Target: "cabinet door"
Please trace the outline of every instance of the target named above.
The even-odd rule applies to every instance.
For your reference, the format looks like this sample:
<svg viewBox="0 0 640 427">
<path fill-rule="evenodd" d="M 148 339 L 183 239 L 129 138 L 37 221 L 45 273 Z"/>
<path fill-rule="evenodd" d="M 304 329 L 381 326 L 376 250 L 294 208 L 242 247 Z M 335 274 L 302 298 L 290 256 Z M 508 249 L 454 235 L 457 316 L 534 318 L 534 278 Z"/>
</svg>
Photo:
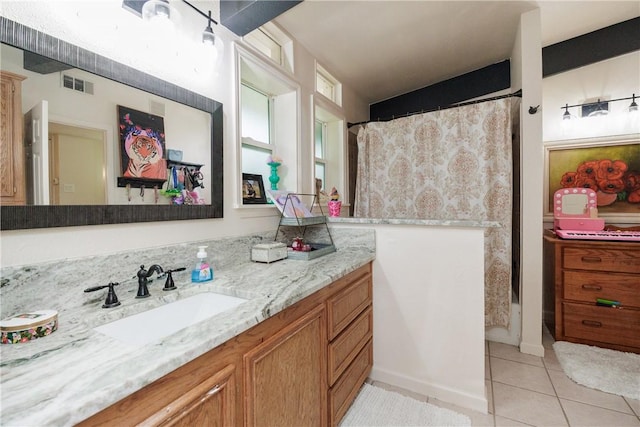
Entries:
<svg viewBox="0 0 640 427">
<path fill-rule="evenodd" d="M 324 305 L 320 305 L 286 327 L 249 352 L 244 355 L 245 395 L 245 426 L 326 426 L 327 411 L 326 358 L 326 322 Z"/>
<path fill-rule="evenodd" d="M 216 427 L 231 426 L 235 425 L 235 392 L 235 365 L 229 365 L 194 388 L 185 392 L 183 396 L 166 406 L 139 425 L 144 426 L 165 426 L 178 427 L 207 426 Z"/>
</svg>

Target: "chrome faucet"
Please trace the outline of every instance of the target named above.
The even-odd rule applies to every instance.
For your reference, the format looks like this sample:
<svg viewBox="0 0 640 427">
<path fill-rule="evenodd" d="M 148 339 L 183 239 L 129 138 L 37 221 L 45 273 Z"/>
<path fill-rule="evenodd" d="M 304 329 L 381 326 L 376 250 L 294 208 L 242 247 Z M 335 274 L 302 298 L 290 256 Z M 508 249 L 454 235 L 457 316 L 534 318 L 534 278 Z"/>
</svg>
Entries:
<svg viewBox="0 0 640 427">
<path fill-rule="evenodd" d="M 162 266 L 154 264 L 149 267 L 149 270 L 145 270 L 144 265 L 140 265 L 140 269 L 137 273 L 139 287 L 137 293 L 136 298 L 145 298 L 150 296 L 147 285 L 148 278 L 155 273 L 157 273 L 159 277 L 163 272 Z"/>
</svg>

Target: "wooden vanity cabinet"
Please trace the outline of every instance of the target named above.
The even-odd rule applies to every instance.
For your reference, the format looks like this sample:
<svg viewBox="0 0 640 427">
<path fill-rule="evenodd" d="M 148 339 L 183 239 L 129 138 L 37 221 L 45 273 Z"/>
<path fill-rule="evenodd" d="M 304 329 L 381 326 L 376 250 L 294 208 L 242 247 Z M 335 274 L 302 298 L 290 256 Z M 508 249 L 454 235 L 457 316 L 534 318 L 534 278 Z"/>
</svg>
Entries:
<svg viewBox="0 0 640 427">
<path fill-rule="evenodd" d="M 25 157 L 23 145 L 23 125 L 21 83 L 26 77 L 5 71 L 0 71 L 0 92 L 1 96 L 0 123 L 0 205 L 24 205 L 26 201 L 25 171 L 24 169 Z"/>
<path fill-rule="evenodd" d="M 324 306 L 320 304 L 310 312 L 277 333 L 244 355 L 245 403 L 245 426 L 326 426 L 326 382 L 324 373 L 326 369 L 326 344 L 325 311 Z"/>
<path fill-rule="evenodd" d="M 328 400 L 330 425 L 337 425 L 346 413 L 358 393 L 361 386 L 370 373 L 373 365 L 373 345 L 372 341 L 373 333 L 372 278 L 370 272 L 356 276 L 348 276 L 343 279 L 343 284 L 340 291 L 335 292 L 327 301 L 328 325 L 328 379 L 329 389 Z"/>
<path fill-rule="evenodd" d="M 640 353 L 640 243 L 632 242 L 588 240 L 566 240 L 555 238 L 549 233 L 544 236 L 544 320 L 555 340 L 572 342 L 609 348 L 623 351 Z M 597 298 L 619 301 L 621 307 L 615 308 L 595 305 Z"/>
<path fill-rule="evenodd" d="M 371 267 L 369 263 L 141 389 L 82 422 L 80 426 L 125 426 L 133 425 L 156 426 L 277 426 L 314 426 L 337 425 L 348 409 L 372 367 L 372 286 Z"/>
</svg>

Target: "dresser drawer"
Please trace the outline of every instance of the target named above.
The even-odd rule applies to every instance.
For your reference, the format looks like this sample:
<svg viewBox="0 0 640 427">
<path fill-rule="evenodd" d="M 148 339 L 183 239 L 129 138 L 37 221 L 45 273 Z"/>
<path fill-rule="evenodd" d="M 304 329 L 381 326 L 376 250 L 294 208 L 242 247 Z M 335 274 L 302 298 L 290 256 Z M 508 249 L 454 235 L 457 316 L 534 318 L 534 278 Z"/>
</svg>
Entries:
<svg viewBox="0 0 640 427">
<path fill-rule="evenodd" d="M 592 305 L 567 303 L 563 304 L 564 318 L 564 334 L 568 337 L 640 348 L 640 310 L 612 308 Z"/>
<path fill-rule="evenodd" d="M 330 424 L 332 426 L 336 426 L 346 413 L 358 393 L 361 386 L 369 374 L 373 365 L 373 348 L 372 341 L 370 340 L 353 362 L 329 391 L 328 401 Z"/>
<path fill-rule="evenodd" d="M 332 385 L 358 354 L 359 352 L 372 337 L 373 329 L 373 320 L 372 309 L 370 306 L 329 345 L 328 360 L 329 384 Z"/>
<path fill-rule="evenodd" d="M 640 277 L 636 275 L 608 273 L 585 272 L 579 271 L 563 271 L 563 298 L 573 300 L 595 303 L 597 298 L 619 301 L 623 307 L 635 307 L 640 308 Z"/>
<path fill-rule="evenodd" d="M 331 341 L 364 310 L 372 301 L 372 283 L 370 274 L 366 274 L 360 276 L 351 284 L 331 297 L 327 301 L 328 337 Z"/>
<path fill-rule="evenodd" d="M 597 271 L 605 271 L 631 273 L 640 273 L 640 245 L 638 250 L 626 250 L 590 248 L 577 248 L 567 247 L 563 248 L 563 268 L 572 269 L 579 269 Z"/>
</svg>

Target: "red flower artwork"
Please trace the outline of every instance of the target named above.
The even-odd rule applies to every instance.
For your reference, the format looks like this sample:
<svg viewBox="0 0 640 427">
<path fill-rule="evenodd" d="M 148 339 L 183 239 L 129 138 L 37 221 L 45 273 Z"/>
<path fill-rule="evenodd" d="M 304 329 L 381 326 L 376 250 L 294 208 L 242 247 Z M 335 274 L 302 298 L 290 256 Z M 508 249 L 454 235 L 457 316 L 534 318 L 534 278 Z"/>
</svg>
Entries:
<svg viewBox="0 0 640 427">
<path fill-rule="evenodd" d="M 601 206 L 611 204 L 617 200 L 626 201 L 630 203 L 640 203 L 640 172 L 636 171 L 628 171 L 628 166 L 624 161 L 620 160 L 601 159 L 597 160 L 584 161 L 577 167 L 576 171 L 568 171 L 563 174 L 560 183 L 563 188 L 589 188 L 595 191 L 598 195 L 598 205 Z"/>
</svg>

